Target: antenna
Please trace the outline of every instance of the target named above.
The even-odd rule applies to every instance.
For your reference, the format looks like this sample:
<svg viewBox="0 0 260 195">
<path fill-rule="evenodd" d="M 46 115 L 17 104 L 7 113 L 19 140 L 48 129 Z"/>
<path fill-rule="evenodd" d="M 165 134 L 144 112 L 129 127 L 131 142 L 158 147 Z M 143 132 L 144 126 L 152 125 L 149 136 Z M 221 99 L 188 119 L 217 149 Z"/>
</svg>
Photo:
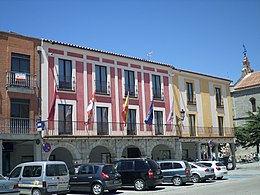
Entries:
<svg viewBox="0 0 260 195">
<path fill-rule="evenodd" d="M 151 51 L 150 50 L 147 54 L 147 58 L 149 61 L 151 56 L 152 57 L 153 52 Z"/>
</svg>

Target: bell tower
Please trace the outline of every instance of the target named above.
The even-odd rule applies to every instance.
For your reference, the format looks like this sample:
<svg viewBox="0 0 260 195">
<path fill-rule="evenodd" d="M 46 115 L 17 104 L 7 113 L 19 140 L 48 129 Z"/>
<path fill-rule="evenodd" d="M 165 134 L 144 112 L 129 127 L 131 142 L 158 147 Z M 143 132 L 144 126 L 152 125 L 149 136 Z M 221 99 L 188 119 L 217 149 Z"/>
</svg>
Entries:
<svg viewBox="0 0 260 195">
<path fill-rule="evenodd" d="M 244 56 L 243 63 L 242 74 L 242 78 L 246 76 L 248 74 L 254 71 L 253 70 L 252 68 L 251 70 L 249 59 L 248 61 L 247 52 L 245 45 L 243 45 L 244 51 L 243 50 Z"/>
</svg>

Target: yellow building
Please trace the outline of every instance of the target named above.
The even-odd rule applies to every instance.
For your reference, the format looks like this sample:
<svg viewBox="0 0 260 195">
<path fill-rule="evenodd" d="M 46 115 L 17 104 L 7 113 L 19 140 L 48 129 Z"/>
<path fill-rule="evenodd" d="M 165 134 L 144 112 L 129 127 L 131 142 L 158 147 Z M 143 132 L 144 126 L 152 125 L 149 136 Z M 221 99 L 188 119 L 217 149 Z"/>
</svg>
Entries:
<svg viewBox="0 0 260 195">
<path fill-rule="evenodd" d="M 182 159 L 192 160 L 197 159 L 197 160 L 214 158 L 216 159 L 222 155 L 218 153 L 219 149 L 219 146 L 227 143 L 231 143 L 231 147 L 234 157 L 234 133 L 232 117 L 232 105 L 229 87 L 231 82 L 230 80 L 193 72 L 179 69 L 175 69 L 173 79 L 174 102 L 175 108 L 174 110 L 177 116 L 175 120 L 178 127 L 182 145 Z M 179 115 L 182 113 L 183 116 Z"/>
</svg>

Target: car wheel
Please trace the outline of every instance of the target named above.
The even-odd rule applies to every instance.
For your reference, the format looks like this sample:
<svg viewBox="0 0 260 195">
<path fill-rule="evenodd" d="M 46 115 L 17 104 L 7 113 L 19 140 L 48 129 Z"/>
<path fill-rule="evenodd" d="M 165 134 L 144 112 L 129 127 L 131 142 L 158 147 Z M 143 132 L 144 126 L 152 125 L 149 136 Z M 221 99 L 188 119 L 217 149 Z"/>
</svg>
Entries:
<svg viewBox="0 0 260 195">
<path fill-rule="evenodd" d="M 223 179 L 223 176 L 219 177 L 216 178 L 219 180 Z"/>
<path fill-rule="evenodd" d="M 138 191 L 144 190 L 145 186 L 145 183 L 143 179 L 136 179 L 134 183 L 134 189 Z"/>
<path fill-rule="evenodd" d="M 96 184 L 93 184 L 91 190 L 92 188 L 92 193 L 96 195 L 102 195 L 104 193 L 104 189 L 102 185 L 98 183 L 94 183 Z"/>
<path fill-rule="evenodd" d="M 191 178 L 191 179 L 193 183 L 197 183 L 201 181 L 200 176 L 197 174 L 193 174 Z"/>
<path fill-rule="evenodd" d="M 182 179 L 179 177 L 174 177 L 172 181 L 174 186 L 178 186 L 182 185 Z"/>
<path fill-rule="evenodd" d="M 116 193 L 117 189 L 112 189 L 114 190 L 109 190 L 109 193 Z"/>
<path fill-rule="evenodd" d="M 41 195 L 42 194 L 40 190 L 38 189 L 33 189 L 32 194 L 33 195 Z"/>
</svg>

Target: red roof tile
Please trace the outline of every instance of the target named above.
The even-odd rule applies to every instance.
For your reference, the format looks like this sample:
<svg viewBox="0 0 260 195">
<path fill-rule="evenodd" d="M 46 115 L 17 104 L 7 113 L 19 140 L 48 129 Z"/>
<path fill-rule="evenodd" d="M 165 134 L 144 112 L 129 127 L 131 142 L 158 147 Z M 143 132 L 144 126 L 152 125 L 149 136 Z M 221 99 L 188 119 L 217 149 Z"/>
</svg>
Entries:
<svg viewBox="0 0 260 195">
<path fill-rule="evenodd" d="M 247 88 L 255 86 L 260 85 L 260 71 L 256 72 L 253 72 L 247 75 L 236 85 L 234 89 L 236 90 L 238 89 Z"/>
</svg>

